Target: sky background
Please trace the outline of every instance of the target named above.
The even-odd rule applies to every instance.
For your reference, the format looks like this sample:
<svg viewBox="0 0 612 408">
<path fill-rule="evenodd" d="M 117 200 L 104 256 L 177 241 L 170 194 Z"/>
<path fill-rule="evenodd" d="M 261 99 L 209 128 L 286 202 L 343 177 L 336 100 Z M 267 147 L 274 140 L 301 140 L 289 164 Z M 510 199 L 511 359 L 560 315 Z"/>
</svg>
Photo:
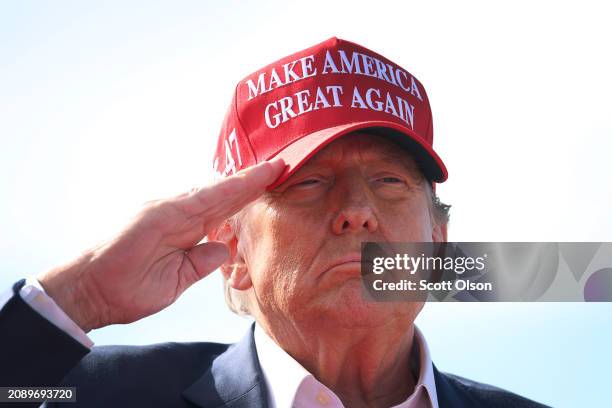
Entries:
<svg viewBox="0 0 612 408">
<path fill-rule="evenodd" d="M 74 258 L 79 252 L 117 232 L 144 202 L 178 193 L 210 182 L 213 148 L 236 82 L 267 63 L 334 36 L 360 43 L 406 68 L 425 85 L 433 110 L 436 149 L 449 168 L 449 180 L 437 188 L 442 200 L 453 205 L 449 241 L 612 241 L 612 186 L 610 182 L 612 65 L 609 49 L 612 34 L 606 2 L 520 1 L 504 4 L 487 1 L 370 2 L 104 1 L 21 1 L 0 3 L 0 260 L 0 289 Z M 609 372 L 612 361 L 612 303 L 501 303 L 497 304 L 427 304 L 418 320 L 439 369 L 499 386 L 556 407 L 600 406 L 609 399 Z M 221 277 L 217 272 L 192 287 L 171 308 L 132 324 L 111 326 L 89 333 L 96 344 L 142 344 L 166 341 L 237 341 L 251 322 L 230 314 L 223 301 Z"/>
</svg>

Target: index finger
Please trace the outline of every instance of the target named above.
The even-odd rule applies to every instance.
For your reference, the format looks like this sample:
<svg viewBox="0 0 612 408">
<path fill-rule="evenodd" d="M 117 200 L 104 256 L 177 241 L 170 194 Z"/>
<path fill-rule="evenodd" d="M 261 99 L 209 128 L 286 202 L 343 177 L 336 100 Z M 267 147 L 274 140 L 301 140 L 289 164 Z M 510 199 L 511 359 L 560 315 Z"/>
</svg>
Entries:
<svg viewBox="0 0 612 408">
<path fill-rule="evenodd" d="M 284 160 L 279 157 L 270 161 L 266 161 L 242 170 L 235 174 L 221 180 L 214 184 L 197 189 L 194 189 L 175 198 L 174 204 L 190 217 L 199 215 L 212 217 L 220 220 L 228 218 L 262 194 L 267 186 L 273 183 L 281 174 L 285 166 Z"/>
</svg>

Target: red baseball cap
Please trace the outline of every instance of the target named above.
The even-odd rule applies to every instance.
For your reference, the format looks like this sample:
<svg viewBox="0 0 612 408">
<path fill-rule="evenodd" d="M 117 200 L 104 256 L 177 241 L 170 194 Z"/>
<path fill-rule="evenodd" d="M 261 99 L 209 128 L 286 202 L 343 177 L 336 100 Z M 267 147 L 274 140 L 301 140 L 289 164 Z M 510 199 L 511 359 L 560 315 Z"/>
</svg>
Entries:
<svg viewBox="0 0 612 408">
<path fill-rule="evenodd" d="M 428 98 L 421 83 L 407 71 L 384 57 L 357 44 L 333 37 L 319 44 L 281 59 L 253 73 L 238 83 L 233 99 L 224 119 L 213 161 L 215 179 L 231 175 L 240 170 L 278 156 L 284 159 L 286 166 L 280 177 L 266 189 L 271 190 L 283 182 L 318 151 L 337 138 L 358 130 L 387 135 L 412 152 L 425 176 L 433 183 L 446 181 L 447 168 L 433 149 L 433 131 L 432 116 Z"/>
</svg>

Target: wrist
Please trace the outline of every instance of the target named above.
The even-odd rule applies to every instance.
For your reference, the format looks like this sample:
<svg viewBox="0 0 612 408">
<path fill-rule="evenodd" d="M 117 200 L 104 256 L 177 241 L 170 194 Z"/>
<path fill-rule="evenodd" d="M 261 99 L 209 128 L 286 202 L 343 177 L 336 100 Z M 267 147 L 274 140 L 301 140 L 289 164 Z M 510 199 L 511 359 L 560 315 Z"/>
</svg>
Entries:
<svg viewBox="0 0 612 408">
<path fill-rule="evenodd" d="M 37 278 L 45 291 L 66 314 L 72 320 L 86 333 L 94 329 L 102 326 L 96 316 L 90 302 L 91 298 L 85 289 L 85 277 L 82 271 L 78 264 L 55 268 Z"/>
</svg>

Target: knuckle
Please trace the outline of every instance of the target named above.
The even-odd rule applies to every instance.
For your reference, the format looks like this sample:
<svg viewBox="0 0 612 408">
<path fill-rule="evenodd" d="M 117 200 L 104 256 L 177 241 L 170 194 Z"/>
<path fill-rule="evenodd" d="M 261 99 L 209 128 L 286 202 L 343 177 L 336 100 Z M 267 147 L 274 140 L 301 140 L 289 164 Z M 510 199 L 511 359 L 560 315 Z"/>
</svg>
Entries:
<svg viewBox="0 0 612 408">
<path fill-rule="evenodd" d="M 144 207 L 141 212 L 141 217 L 146 220 L 154 220 L 166 218 L 170 216 L 174 210 L 174 206 L 170 201 L 166 200 L 155 200 L 147 203 Z"/>
<path fill-rule="evenodd" d="M 144 202 L 141 206 L 141 208 L 146 209 L 151 208 L 155 206 L 159 200 L 155 199 L 156 200 L 151 200 Z"/>
<path fill-rule="evenodd" d="M 201 192 L 204 189 L 201 187 L 193 187 L 185 194 L 189 196 L 195 195 Z"/>
</svg>

